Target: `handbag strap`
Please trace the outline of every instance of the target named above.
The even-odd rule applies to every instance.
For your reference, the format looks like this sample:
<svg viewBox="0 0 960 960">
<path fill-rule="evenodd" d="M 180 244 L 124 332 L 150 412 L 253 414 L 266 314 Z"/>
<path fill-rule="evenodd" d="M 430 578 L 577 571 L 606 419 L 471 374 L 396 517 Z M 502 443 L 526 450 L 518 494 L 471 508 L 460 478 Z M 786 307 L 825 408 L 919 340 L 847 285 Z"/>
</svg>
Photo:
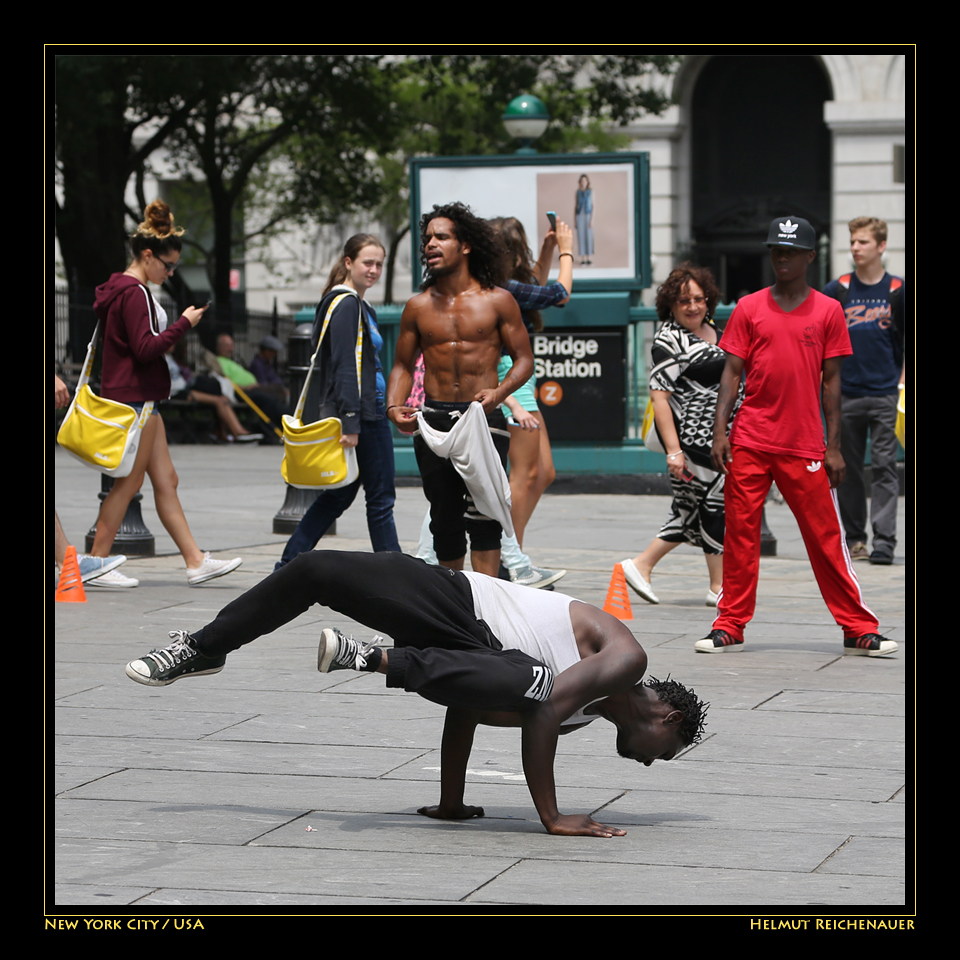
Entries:
<svg viewBox="0 0 960 960">
<path fill-rule="evenodd" d="M 89 378 L 91 374 L 96 352 L 96 346 L 101 328 L 102 320 L 98 318 L 86 355 L 82 370 L 77 385 L 77 392 L 89 382 Z M 146 296 L 152 327 L 155 327 L 157 322 L 153 297 L 142 283 L 137 284 Z"/>
<path fill-rule="evenodd" d="M 83 386 L 87 385 L 92 369 L 95 356 L 97 342 L 101 326 L 101 322 L 99 317 L 89 344 L 84 362 L 78 382 L 74 397 L 79 393 Z"/>
<path fill-rule="evenodd" d="M 362 314 L 362 302 L 355 291 L 346 290 L 334 298 L 326 313 L 318 340 L 317 346 L 313 354 L 300 396 L 293 416 L 297 420 L 301 419 L 304 406 L 317 359 L 319 355 L 323 339 L 335 309 L 346 296 L 357 296 L 359 302 L 358 333 L 356 349 L 356 359 L 358 391 L 360 387 L 361 359 L 363 335 Z"/>
<path fill-rule="evenodd" d="M 156 305 L 153 296 L 143 284 L 138 284 L 146 297 L 150 317 L 151 331 L 155 337 L 160 334 L 159 321 L 156 312 Z"/>
</svg>

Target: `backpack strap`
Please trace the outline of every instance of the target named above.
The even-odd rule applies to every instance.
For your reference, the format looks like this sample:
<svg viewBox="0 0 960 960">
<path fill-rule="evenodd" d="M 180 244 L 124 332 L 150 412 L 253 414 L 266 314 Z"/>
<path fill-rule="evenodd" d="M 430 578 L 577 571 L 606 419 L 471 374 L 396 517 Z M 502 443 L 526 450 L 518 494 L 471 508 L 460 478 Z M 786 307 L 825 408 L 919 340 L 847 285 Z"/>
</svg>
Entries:
<svg viewBox="0 0 960 960">
<path fill-rule="evenodd" d="M 846 274 L 838 277 L 838 288 L 835 297 L 840 303 L 844 307 L 849 295 L 851 278 L 851 274 Z"/>
<path fill-rule="evenodd" d="M 905 333 L 904 326 L 904 284 L 901 278 L 891 276 L 889 292 L 889 301 L 891 305 L 892 325 L 899 339 L 900 346 L 902 351 Z"/>
</svg>

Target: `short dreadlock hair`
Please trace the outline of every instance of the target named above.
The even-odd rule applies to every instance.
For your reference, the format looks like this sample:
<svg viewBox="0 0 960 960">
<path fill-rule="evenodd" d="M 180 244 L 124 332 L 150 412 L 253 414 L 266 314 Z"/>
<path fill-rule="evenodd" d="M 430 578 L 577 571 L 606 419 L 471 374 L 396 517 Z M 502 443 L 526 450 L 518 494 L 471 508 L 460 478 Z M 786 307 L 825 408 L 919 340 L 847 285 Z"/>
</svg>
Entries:
<svg viewBox="0 0 960 960">
<path fill-rule="evenodd" d="M 698 699 L 693 689 L 689 690 L 679 683 L 670 679 L 669 675 L 662 681 L 652 677 L 643 684 L 656 693 L 658 698 L 682 713 L 684 718 L 681 724 L 679 734 L 685 746 L 690 746 L 699 742 L 704 731 L 705 717 L 709 704 Z"/>
<path fill-rule="evenodd" d="M 469 273 L 486 289 L 500 285 L 504 280 L 501 276 L 503 255 L 499 239 L 489 222 L 474 215 L 469 207 L 458 201 L 441 206 L 434 205 L 432 212 L 424 213 L 420 220 L 420 261 L 425 273 L 421 287 L 425 289 L 435 284 L 436 280 L 427 268 L 425 251 L 426 243 L 426 232 L 429 222 L 437 218 L 448 218 L 454 226 L 456 239 L 471 246 L 468 262 Z"/>
</svg>

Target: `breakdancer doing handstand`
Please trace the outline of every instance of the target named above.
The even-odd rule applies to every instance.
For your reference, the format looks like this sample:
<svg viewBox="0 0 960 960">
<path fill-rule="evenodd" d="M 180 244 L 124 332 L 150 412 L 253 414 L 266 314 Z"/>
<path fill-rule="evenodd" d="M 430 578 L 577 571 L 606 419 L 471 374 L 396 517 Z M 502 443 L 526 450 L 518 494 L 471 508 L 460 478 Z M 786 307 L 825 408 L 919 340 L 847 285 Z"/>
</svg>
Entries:
<svg viewBox="0 0 960 960">
<path fill-rule="evenodd" d="M 369 554 L 323 550 L 302 555 L 226 606 L 212 623 L 193 633 L 173 632 L 173 643 L 127 664 L 127 676 L 140 683 L 162 687 L 183 677 L 215 674 L 223 670 L 227 654 L 292 620 L 317 602 L 392 638 L 394 646 L 388 649 L 356 640 L 331 627 L 322 631 L 318 663 L 321 672 L 349 669 L 386 674 L 386 686 L 408 690 L 447 708 L 441 747 L 441 794 L 438 806 L 421 808 L 419 813 L 438 819 L 464 819 L 483 815 L 483 809 L 463 803 L 467 765 L 477 724 L 522 727 L 522 764 L 530 792 L 544 828 L 551 834 L 608 837 L 625 835 L 623 830 L 606 826 L 585 815 L 562 815 L 557 807 L 553 767 L 558 737 L 601 717 L 617 726 L 617 752 L 648 767 L 655 759 L 670 760 L 701 737 L 706 705 L 675 680 L 641 682 L 648 662 L 644 651 L 625 624 L 595 607 L 555 592 L 533 591 L 497 578 L 430 565 L 398 553 Z"/>
</svg>

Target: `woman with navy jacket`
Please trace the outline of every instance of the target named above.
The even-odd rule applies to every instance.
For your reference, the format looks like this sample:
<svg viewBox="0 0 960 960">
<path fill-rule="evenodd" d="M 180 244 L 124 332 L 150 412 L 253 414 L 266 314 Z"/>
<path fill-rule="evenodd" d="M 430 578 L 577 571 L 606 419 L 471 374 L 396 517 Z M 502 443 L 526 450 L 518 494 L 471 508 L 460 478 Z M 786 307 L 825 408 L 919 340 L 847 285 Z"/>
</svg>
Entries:
<svg viewBox="0 0 960 960">
<path fill-rule="evenodd" d="M 395 499 L 393 440 L 384 405 L 385 380 L 379 356 L 383 342 L 373 308 L 363 299 L 363 294 L 377 283 L 382 271 L 385 251 L 377 236 L 357 233 L 345 243 L 343 255 L 332 270 L 314 319 L 313 343 L 315 349 L 331 305 L 338 296 L 343 296 L 334 308 L 322 344 L 314 374 L 320 380 L 320 419 L 333 416 L 340 418 L 342 426 L 341 444 L 346 448 L 355 448 L 359 471 L 358 480 L 344 487 L 319 493 L 288 542 L 276 569 L 303 553 L 313 549 L 334 521 L 351 506 L 362 483 L 365 494 L 368 529 L 374 551 L 400 551 L 393 514 Z"/>
</svg>

